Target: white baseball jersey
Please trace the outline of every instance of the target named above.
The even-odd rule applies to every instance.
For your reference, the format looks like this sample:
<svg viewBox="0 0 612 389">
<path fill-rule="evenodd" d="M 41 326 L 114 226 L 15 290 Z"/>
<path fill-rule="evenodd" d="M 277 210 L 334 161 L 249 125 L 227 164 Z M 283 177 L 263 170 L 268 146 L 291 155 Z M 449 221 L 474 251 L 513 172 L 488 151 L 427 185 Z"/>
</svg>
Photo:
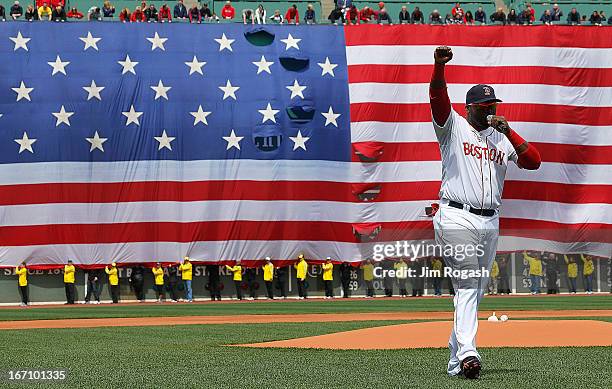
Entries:
<svg viewBox="0 0 612 389">
<path fill-rule="evenodd" d="M 513 146 L 507 138 L 492 127 L 480 132 L 473 128 L 466 119 L 452 109 L 447 121 L 441 128 L 433 119 L 434 127 L 439 144 L 442 161 L 442 181 L 440 193 L 440 198 L 457 201 L 477 209 L 497 209 L 501 204 L 501 197 L 509 159 L 517 163 L 518 156 Z"/>
</svg>

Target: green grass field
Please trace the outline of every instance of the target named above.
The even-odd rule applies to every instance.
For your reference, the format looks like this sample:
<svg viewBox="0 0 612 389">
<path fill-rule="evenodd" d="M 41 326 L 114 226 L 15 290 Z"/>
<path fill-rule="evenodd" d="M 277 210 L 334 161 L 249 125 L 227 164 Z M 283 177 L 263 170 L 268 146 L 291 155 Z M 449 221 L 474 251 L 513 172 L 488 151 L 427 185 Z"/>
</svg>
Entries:
<svg viewBox="0 0 612 389">
<path fill-rule="evenodd" d="M 612 374 L 612 347 L 520 348 L 482 348 L 484 367 L 482 378 L 475 382 L 446 376 L 445 370 L 448 354 L 446 349 L 388 350 L 359 351 L 355 350 L 271 349 L 236 347 L 226 345 L 285 339 L 400 323 L 396 321 L 366 321 L 358 322 L 314 323 L 234 324 L 66 329 L 0 330 L 0 343 L 3 351 L 0 355 L 0 387 L 19 387 L 6 381 L 6 371 L 10 369 L 65 369 L 69 371 L 67 381 L 55 384 L 44 383 L 28 384 L 28 387 L 135 388 L 166 388 L 170 387 L 205 388 L 442 388 L 466 387 L 491 388 L 609 388 Z M 66 307 L 31 309 L 0 309 L 1 320 L 89 317 L 207 315 L 226 315 L 244 313 L 357 312 L 436 311 L 452 309 L 451 299 L 398 300 L 296 301 L 250 303 L 182 304 Z M 484 298 L 481 310 L 612 309 L 612 296 L 568 296 L 564 297 L 538 297 Z M 612 321 L 610 317 L 595 319 Z"/>
</svg>

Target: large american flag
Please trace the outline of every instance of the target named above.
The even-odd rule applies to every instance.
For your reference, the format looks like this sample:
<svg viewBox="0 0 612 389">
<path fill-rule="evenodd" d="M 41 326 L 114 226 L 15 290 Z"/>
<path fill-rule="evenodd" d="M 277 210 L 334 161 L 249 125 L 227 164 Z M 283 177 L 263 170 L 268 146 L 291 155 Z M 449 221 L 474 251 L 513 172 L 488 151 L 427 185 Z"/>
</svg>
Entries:
<svg viewBox="0 0 612 389">
<path fill-rule="evenodd" d="M 548 28 L 395 26 L 313 27 L 219 25 L 2 23 L 0 27 L 0 193 L 0 266 L 12 266 L 26 259 L 30 265 L 54 266 L 71 259 L 82 265 L 163 261 L 174 261 L 187 254 L 196 261 L 258 260 L 266 256 L 283 260 L 305 253 L 308 258 L 357 261 L 368 255 L 364 235 L 387 239 L 386 231 L 400 231 L 403 239 L 431 238 L 431 220 L 424 216 L 424 207 L 437 200 L 440 174 L 439 154 L 431 122 L 427 93 L 434 46 L 450 44 L 456 54 L 447 71 L 451 99 L 460 113 L 466 90 L 474 83 L 491 83 L 504 102 L 500 110 L 520 134 L 537 145 L 545 161 L 537 173 L 509 169 L 501 225 L 506 235 L 521 237 L 500 242 L 500 250 L 535 249 L 559 252 L 587 252 L 608 257 L 611 245 L 612 79 L 612 38 L 596 29 L 563 27 Z"/>
</svg>

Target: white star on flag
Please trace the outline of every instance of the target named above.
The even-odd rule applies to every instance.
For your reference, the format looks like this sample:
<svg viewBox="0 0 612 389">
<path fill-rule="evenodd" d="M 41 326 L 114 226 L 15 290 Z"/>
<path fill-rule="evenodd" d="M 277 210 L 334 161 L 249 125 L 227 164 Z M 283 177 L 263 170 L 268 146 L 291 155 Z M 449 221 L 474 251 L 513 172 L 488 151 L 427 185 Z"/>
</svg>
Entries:
<svg viewBox="0 0 612 389">
<path fill-rule="evenodd" d="M 258 67 L 257 72 L 257 74 L 259 74 L 263 71 L 268 72 L 266 73 L 271 74 L 270 66 L 275 63 L 266 61 L 265 57 L 262 54 L 260 61 L 257 61 L 251 62 Z"/>
<path fill-rule="evenodd" d="M 124 112 L 122 112 L 123 115 L 127 117 L 125 126 L 126 125 L 127 127 L 130 123 L 134 123 L 139 126 L 140 125 L 139 121 L 139 117 L 144 113 L 135 111 L 133 104 L 132 106 L 131 104 L 130 111 Z"/>
<path fill-rule="evenodd" d="M 126 57 L 125 61 L 118 61 L 119 64 L 123 67 L 122 74 L 122 75 L 127 73 L 128 72 L 132 73 L 132 74 L 136 75 L 135 68 L 135 67 L 140 62 L 131 61 L 131 60 L 128 54 Z"/>
<path fill-rule="evenodd" d="M 338 127 L 336 120 L 342 114 L 335 114 L 333 111 L 332 107 L 330 106 L 328 111 L 327 113 L 323 112 L 321 113 L 326 119 L 325 125 L 323 126 L 326 126 L 331 123 L 332 124 L 337 127 Z"/>
<path fill-rule="evenodd" d="M 203 111 L 201 104 L 200 106 L 199 104 L 198 110 L 195 112 L 190 112 L 190 113 L 194 118 L 194 124 L 192 125 L 196 126 L 200 122 L 206 125 L 208 125 L 208 123 L 206 117 L 212 113 L 210 112 Z"/>
<path fill-rule="evenodd" d="M 20 145 L 19 152 L 19 154 L 26 150 L 31 151 L 29 152 L 34 153 L 32 146 L 32 144 L 36 142 L 38 140 L 36 139 L 32 139 L 28 138 L 27 132 L 24 131 L 23 137 L 20 139 L 14 139 L 14 141 Z"/>
<path fill-rule="evenodd" d="M 25 51 L 29 51 L 27 44 L 31 39 L 31 38 L 24 38 L 19 30 L 18 33 L 16 37 L 9 37 L 10 40 L 14 42 L 14 51 L 16 51 L 20 48 L 24 49 Z"/>
<path fill-rule="evenodd" d="M 192 62 L 185 62 L 185 66 L 186 64 L 190 69 L 189 75 L 191 75 L 194 73 L 198 73 L 202 75 L 203 75 L 202 68 L 208 62 L 199 62 L 196 56 L 194 54 Z"/>
<path fill-rule="evenodd" d="M 69 112 L 65 111 L 65 109 L 63 105 L 62 105 L 59 112 L 57 113 L 53 113 L 51 114 L 57 118 L 56 123 L 56 127 L 57 127 L 62 123 L 64 123 L 70 126 L 69 118 L 73 115 L 74 115 L 74 112 Z"/>
<path fill-rule="evenodd" d="M 85 51 L 89 48 L 92 48 L 98 51 L 97 42 L 101 40 L 101 38 L 94 38 L 89 30 L 86 37 L 79 37 L 80 40 L 85 43 L 85 45 L 83 51 Z"/>
<path fill-rule="evenodd" d="M 160 48 L 161 50 L 165 51 L 164 43 L 169 39 L 167 38 L 160 38 L 160 37 L 156 31 L 154 37 L 150 38 L 146 38 L 152 45 L 152 51 L 156 49 L 156 48 Z"/>
<path fill-rule="evenodd" d="M 239 150 L 240 150 L 240 146 L 239 142 L 245 137 L 240 137 L 236 136 L 236 135 L 233 129 L 232 128 L 230 136 L 224 137 L 223 138 L 224 140 L 228 142 L 226 150 L 228 150 L 233 147 L 235 147 Z"/>
<path fill-rule="evenodd" d="M 104 152 L 103 145 L 103 143 L 107 141 L 109 139 L 107 138 L 100 138 L 98 133 L 96 130 L 93 138 L 84 138 L 91 144 L 90 151 L 91 152 L 92 152 L 96 149 L 98 149 L 103 152 Z"/>
<path fill-rule="evenodd" d="M 156 92 L 155 99 L 156 100 L 161 97 L 166 98 L 164 99 L 168 100 L 167 92 L 173 87 L 165 87 L 160 79 L 157 86 L 150 86 L 151 90 L 152 89 Z"/>
<path fill-rule="evenodd" d="M 288 34 L 288 37 L 285 39 L 281 39 L 281 43 L 282 42 L 286 44 L 286 50 L 288 50 L 293 47 L 294 48 L 299 50 L 299 48 L 298 43 L 302 40 L 300 39 L 293 38 L 291 34 Z"/>
<path fill-rule="evenodd" d="M 318 63 L 318 65 L 322 68 L 322 72 L 321 76 L 324 76 L 325 74 L 329 74 L 333 77 L 335 76 L 334 71 L 334 69 L 339 65 L 330 63 L 329 59 L 327 56 L 324 63 Z"/>
<path fill-rule="evenodd" d="M 13 91 L 17 93 L 17 100 L 15 101 L 19 101 L 23 98 L 28 99 L 26 100 L 31 101 L 31 99 L 29 95 L 34 89 L 35 88 L 27 88 L 23 81 L 21 81 L 20 87 L 16 88 L 11 88 Z"/>
<path fill-rule="evenodd" d="M 231 45 L 235 40 L 236 39 L 228 39 L 224 33 L 223 33 L 221 38 L 219 40 L 218 38 L 214 39 L 220 45 L 219 50 L 220 51 L 221 51 L 227 48 L 228 50 L 233 52 Z"/>
<path fill-rule="evenodd" d="M 308 87 L 304 86 L 300 86 L 297 80 L 295 80 L 293 85 L 287 86 L 286 87 L 287 89 L 291 91 L 291 95 L 290 99 L 293 99 L 294 97 L 298 97 L 298 96 L 304 99 L 303 91 Z"/>
<path fill-rule="evenodd" d="M 232 97 L 235 101 L 236 99 L 235 92 L 241 87 L 236 86 L 232 86 L 229 80 L 228 80 L 225 87 L 223 86 L 219 86 L 219 90 L 220 88 L 224 93 L 223 100 L 224 100 L 229 97 Z"/>
<path fill-rule="evenodd" d="M 270 120 L 275 123 L 276 123 L 275 114 L 279 112 L 279 110 L 273 110 L 270 103 L 268 103 L 266 109 L 257 111 L 263 115 L 262 123 L 264 123 L 268 120 Z"/>
<path fill-rule="evenodd" d="M 46 62 L 53 68 L 52 75 L 52 76 L 59 72 L 65 75 L 66 75 L 65 67 L 71 62 L 66 61 L 65 62 L 61 61 L 60 55 L 57 55 L 56 60 L 53 62 Z"/>
<path fill-rule="evenodd" d="M 294 137 L 288 137 L 294 142 L 293 151 L 294 151 L 299 148 L 301 148 L 306 151 L 306 147 L 305 143 L 311 138 L 309 137 L 303 137 L 300 130 L 298 130 L 298 134 Z"/>
<path fill-rule="evenodd" d="M 154 137 L 156 141 L 158 141 L 159 142 L 158 151 L 162 149 L 162 148 L 166 148 L 172 151 L 171 144 L 172 141 L 176 139 L 175 137 L 168 137 L 166 132 L 164 129 L 163 132 L 162 136 L 158 137 Z"/>
<path fill-rule="evenodd" d="M 88 92 L 87 102 L 88 101 L 94 97 L 101 101 L 101 97 L 100 93 L 105 87 L 100 86 L 100 87 L 96 85 L 94 80 L 93 79 L 90 86 L 81 87 Z"/>
</svg>

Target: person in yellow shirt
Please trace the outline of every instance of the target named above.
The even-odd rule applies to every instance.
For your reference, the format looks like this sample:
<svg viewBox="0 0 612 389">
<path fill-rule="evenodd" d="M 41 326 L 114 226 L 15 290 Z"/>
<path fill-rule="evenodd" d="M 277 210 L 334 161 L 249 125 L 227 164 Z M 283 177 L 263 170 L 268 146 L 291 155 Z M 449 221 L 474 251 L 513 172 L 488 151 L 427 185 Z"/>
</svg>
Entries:
<svg viewBox="0 0 612 389">
<path fill-rule="evenodd" d="M 18 286 L 21 297 L 22 302 L 21 302 L 20 306 L 24 307 L 29 304 L 28 283 L 27 277 L 28 273 L 25 260 L 15 269 L 15 273 L 18 277 Z"/>
<path fill-rule="evenodd" d="M 115 262 L 112 262 L 111 266 L 106 266 L 105 271 L 108 276 L 110 287 L 111 298 L 113 303 L 118 303 L 119 299 L 119 282 L 117 266 Z"/>
<path fill-rule="evenodd" d="M 592 285 L 594 269 L 594 264 L 592 256 L 588 255 L 581 255 L 581 259 L 583 263 L 583 273 L 585 281 L 585 290 L 586 294 L 593 294 Z"/>
<path fill-rule="evenodd" d="M 156 293 L 157 302 L 160 303 L 165 299 L 164 284 L 164 271 L 161 262 L 157 262 L 156 265 L 152 268 L 152 272 L 154 276 L 154 289 Z"/>
<path fill-rule="evenodd" d="M 393 265 L 396 273 L 395 273 L 399 288 L 399 293 L 400 297 L 408 297 L 406 286 L 408 271 L 408 266 L 404 259 L 405 258 L 400 258 L 400 260 Z"/>
<path fill-rule="evenodd" d="M 496 260 L 494 260 L 492 266 L 490 274 L 490 278 L 488 286 L 488 289 L 489 295 L 496 295 L 498 290 L 498 286 L 499 266 Z"/>
<path fill-rule="evenodd" d="M 576 295 L 576 281 L 578 273 L 578 266 L 573 255 L 565 255 L 564 258 L 567 265 L 567 273 L 569 284 L 569 292 Z"/>
<path fill-rule="evenodd" d="M 331 257 L 327 257 L 325 262 L 322 266 L 323 274 L 323 278 L 325 289 L 325 298 L 328 299 L 334 298 L 333 285 L 333 265 Z"/>
<path fill-rule="evenodd" d="M 226 265 L 226 268 L 230 271 L 231 271 L 233 275 L 233 279 L 235 286 L 237 298 L 238 300 L 242 300 L 242 271 L 241 260 L 236 260 L 235 265 L 233 266 Z"/>
<path fill-rule="evenodd" d="M 68 260 L 67 264 L 64 267 L 63 273 L 63 277 L 65 286 L 65 290 L 67 302 L 64 304 L 74 304 L 75 294 L 75 268 L 73 264 L 72 260 Z"/>
<path fill-rule="evenodd" d="M 298 262 L 294 265 L 294 269 L 295 267 L 297 273 L 296 275 L 297 279 L 298 291 L 299 299 L 306 299 L 307 295 L 305 282 L 307 275 L 308 265 L 303 254 L 299 254 L 298 258 Z"/>
<path fill-rule="evenodd" d="M 263 267 L 263 272 L 264 282 L 266 287 L 268 299 L 274 299 L 273 285 L 274 275 L 274 266 L 272 262 L 270 257 L 266 257 L 265 260 L 266 262 Z"/>
<path fill-rule="evenodd" d="M 37 13 L 38 11 L 39 20 L 45 20 L 43 19 L 51 20 L 52 14 L 52 9 L 48 6 L 47 2 L 45 2 L 38 8 Z"/>
<path fill-rule="evenodd" d="M 185 293 L 185 299 L 188 303 L 193 301 L 192 282 L 192 265 L 188 256 L 185 256 L 182 264 L 180 264 L 179 269 L 181 273 L 181 278 L 184 285 Z"/>
<path fill-rule="evenodd" d="M 365 263 L 360 266 L 363 271 L 363 278 L 366 285 L 366 298 L 374 298 L 375 294 L 373 285 L 374 275 L 374 266 L 371 259 L 367 259 Z"/>
<path fill-rule="evenodd" d="M 529 273 L 531 281 L 531 295 L 540 294 L 540 284 L 542 276 L 542 263 L 541 259 L 537 253 L 530 257 L 526 250 L 523 254 L 524 259 L 529 266 Z"/>
</svg>

